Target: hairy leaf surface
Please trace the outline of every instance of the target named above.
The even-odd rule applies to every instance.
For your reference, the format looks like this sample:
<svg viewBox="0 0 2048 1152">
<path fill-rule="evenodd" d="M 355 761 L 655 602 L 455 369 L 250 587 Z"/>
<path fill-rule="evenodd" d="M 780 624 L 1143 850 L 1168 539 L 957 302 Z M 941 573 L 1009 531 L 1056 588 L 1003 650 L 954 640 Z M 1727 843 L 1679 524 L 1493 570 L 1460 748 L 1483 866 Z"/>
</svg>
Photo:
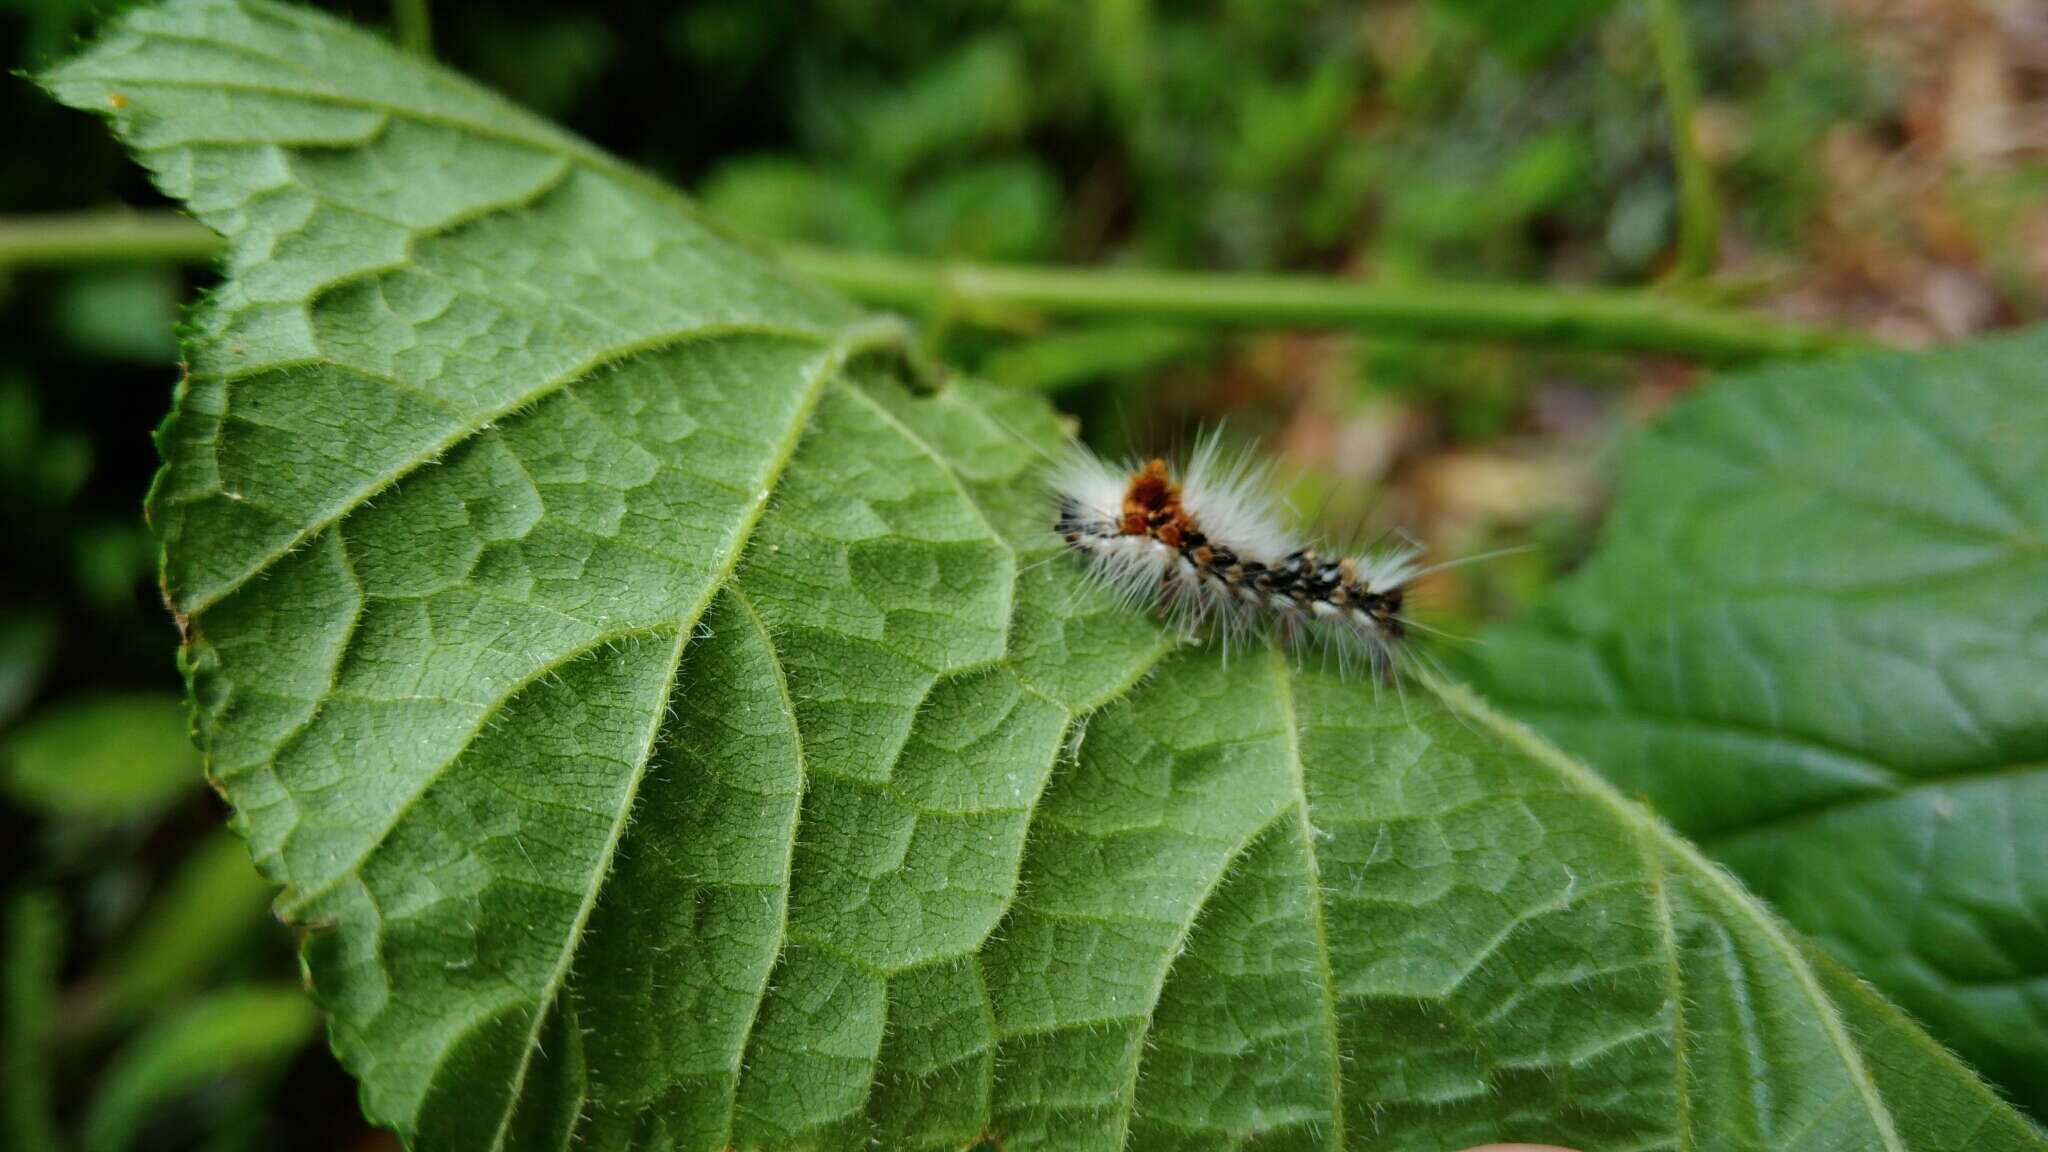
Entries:
<svg viewBox="0 0 2048 1152">
<path fill-rule="evenodd" d="M 1601 553 L 1549 603 L 1479 649 L 1478 682 L 1489 694 L 1654 806 L 1849 966 L 1885 990 L 2039 1115 L 2048 1115 L 2048 763 L 2048 376 L 2048 332 L 1952 351 L 1758 373 L 1721 382 L 1676 411 L 1637 448 Z"/>
<path fill-rule="evenodd" d="M 169 191 L 232 241 L 228 280 L 199 312 L 153 504 L 209 764 L 307 944 L 308 971 L 369 1112 L 423 1149 L 524 1148 L 1451 1148 L 1507 1137 L 1599 1148 L 2041 1148 L 2022 1120 L 1855 982 L 1818 968 L 1758 903 L 1588 772 L 1456 691 L 1393 693 L 1292 668 L 1281 656 L 1177 649 L 1154 624 L 1087 592 L 1050 529 L 1038 474 L 1060 431 L 1041 400 L 971 385 L 906 382 L 892 332 L 715 235 L 673 194 L 483 92 L 319 16 L 264 4 L 188 0 L 138 14 L 47 81 L 66 103 L 102 112 Z"/>
</svg>

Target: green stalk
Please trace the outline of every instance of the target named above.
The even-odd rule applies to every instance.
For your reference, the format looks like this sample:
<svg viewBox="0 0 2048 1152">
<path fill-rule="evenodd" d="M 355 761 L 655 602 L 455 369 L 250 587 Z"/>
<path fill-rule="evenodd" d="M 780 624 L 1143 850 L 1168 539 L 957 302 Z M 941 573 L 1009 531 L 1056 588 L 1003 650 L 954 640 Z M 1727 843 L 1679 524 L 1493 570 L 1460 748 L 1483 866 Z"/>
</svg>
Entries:
<svg viewBox="0 0 2048 1152">
<path fill-rule="evenodd" d="M 790 269 L 870 305 L 996 327 L 1059 320 L 1145 321 L 1201 328 L 1325 328 L 1451 341 L 1491 341 L 1578 349 L 1667 355 L 1715 363 L 1831 354 L 1869 343 L 1853 334 L 1768 320 L 1754 313 L 1693 302 L 1669 293 L 1624 289 L 1574 289 L 1532 285 L 1428 283 L 1384 284 L 1322 276 L 1183 273 L 1113 268 L 1073 268 L 942 263 L 886 255 L 790 247 L 781 254 Z M 189 219 L 168 211 L 0 219 L 0 268 L 212 260 L 225 248 L 221 238 Z"/>
<path fill-rule="evenodd" d="M 58 216 L 0 218 L 0 271 L 20 267 L 163 263 L 168 262 L 200 263 L 213 259 L 226 245 L 217 234 L 178 213 L 163 211 L 146 212 L 114 211 Z"/>
<path fill-rule="evenodd" d="M 422 58 L 430 59 L 432 55 L 431 21 L 428 0 L 393 0 L 392 13 L 396 42 L 407 52 Z"/>
<path fill-rule="evenodd" d="M 949 306 L 957 315 L 989 325 L 1034 318 L 1140 320 L 1206 327 L 1351 329 L 1385 335 L 1452 340 L 1482 340 L 1581 349 L 1666 354 L 1716 363 L 1836 353 L 1867 344 L 1856 335 L 1771 321 L 1752 313 L 1692 303 L 1671 295 L 1636 290 L 1578 289 L 1494 284 L 1416 283 L 1388 285 L 1331 277 L 1182 273 L 1121 269 L 942 264 L 884 255 L 792 248 L 783 254 L 792 270 L 870 304 L 918 313 Z"/>
<path fill-rule="evenodd" d="M 1720 209 L 1712 173 L 1698 149 L 1694 125 L 1699 96 L 1699 81 L 1679 0 L 1649 0 L 1653 43 L 1662 81 L 1679 186 L 1679 237 L 1675 277 L 1686 281 L 1711 275 L 1718 256 Z"/>
</svg>

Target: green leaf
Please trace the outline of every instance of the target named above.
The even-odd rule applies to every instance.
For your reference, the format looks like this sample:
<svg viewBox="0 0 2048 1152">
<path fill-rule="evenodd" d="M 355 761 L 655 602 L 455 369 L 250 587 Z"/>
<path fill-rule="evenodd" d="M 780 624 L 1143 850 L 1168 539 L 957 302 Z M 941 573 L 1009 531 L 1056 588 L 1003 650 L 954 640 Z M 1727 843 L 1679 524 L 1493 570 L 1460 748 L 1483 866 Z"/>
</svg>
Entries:
<svg viewBox="0 0 2048 1152">
<path fill-rule="evenodd" d="M 1623 472 L 1622 497 L 1598 555 L 1546 605 L 1479 648 L 1475 683 L 1690 834 L 1844 962 L 1895 998 L 2039 1115 L 2048 1115 L 2048 855 L 2040 829 L 2048 819 L 2048 396 L 2048 330 L 1950 351 L 1766 371 L 1722 381 L 1673 411 L 1635 450 Z"/>
<path fill-rule="evenodd" d="M 906 383 L 897 333 L 720 239 L 674 194 L 467 84 L 315 14 L 257 3 L 188 0 L 138 15 L 47 81 L 63 101 L 102 112 L 165 186 L 232 241 L 228 280 L 198 315 L 153 502 L 207 755 L 290 919 L 310 927 L 305 963 L 368 1112 L 421 1148 L 909 1148 L 1458 1147 L 1509 1137 L 1590 1148 L 1938 1148 L 1982 1133 L 1991 1148 L 2045 1147 L 1959 1065 L 1834 993 L 1770 914 L 1596 777 L 1454 690 L 1395 693 L 1294 668 L 1275 654 L 1176 649 L 1154 622 L 1086 589 L 1049 527 L 1041 464 L 1062 434 L 1041 397 L 969 383 Z M 1877 1077 L 1919 1059 L 1945 1106 Z"/>
<path fill-rule="evenodd" d="M 64 278 L 51 293 L 51 327 L 56 335 L 81 356 L 168 366 L 176 361 L 175 321 L 182 285 L 177 268 L 167 265 L 87 270 Z"/>
<path fill-rule="evenodd" d="M 199 844 L 183 859 L 95 983 L 88 999 L 95 1026 L 123 1025 L 147 1015 L 190 990 L 229 959 L 247 949 L 253 930 L 263 923 L 273 890 L 252 868 L 241 839 L 223 829 Z"/>
<path fill-rule="evenodd" d="M 223 990 L 190 1002 L 146 1028 L 113 1058 L 89 1106 L 83 1123 L 83 1143 L 88 1152 L 119 1152 L 132 1146 L 153 1111 L 178 1097 L 227 1077 L 264 1073 L 278 1067 L 309 1041 L 317 1030 L 317 1011 L 296 988 L 251 986 Z"/>
<path fill-rule="evenodd" d="M 841 248 L 886 249 L 895 245 L 895 230 L 884 183 L 847 172 L 824 169 L 782 155 L 744 156 L 718 165 L 698 190 L 704 210 L 724 225 L 757 239 L 817 243 Z"/>
<path fill-rule="evenodd" d="M 50 815 L 74 818 L 126 818 L 149 815 L 202 782 L 199 757 L 192 745 L 186 709 L 174 695 L 153 693 L 110 693 L 67 700 L 37 713 L 0 746 L 0 786 L 15 802 Z"/>
<path fill-rule="evenodd" d="M 1010 158 L 962 166 L 934 179 L 909 200 L 902 211 L 902 233 L 909 244 L 922 251 L 971 260 L 1018 261 L 1040 257 L 1054 244 L 1060 192 L 1053 174 L 1038 161 Z"/>
<path fill-rule="evenodd" d="M 995 33 L 970 40 L 936 60 L 900 85 L 887 88 L 848 109 L 824 109 L 821 114 L 843 118 L 844 123 L 831 125 L 848 136 L 856 160 L 890 177 L 899 177 L 925 162 L 1016 137 L 1029 121 L 1034 92 L 1032 76 L 1021 47 L 1010 35 Z"/>
</svg>

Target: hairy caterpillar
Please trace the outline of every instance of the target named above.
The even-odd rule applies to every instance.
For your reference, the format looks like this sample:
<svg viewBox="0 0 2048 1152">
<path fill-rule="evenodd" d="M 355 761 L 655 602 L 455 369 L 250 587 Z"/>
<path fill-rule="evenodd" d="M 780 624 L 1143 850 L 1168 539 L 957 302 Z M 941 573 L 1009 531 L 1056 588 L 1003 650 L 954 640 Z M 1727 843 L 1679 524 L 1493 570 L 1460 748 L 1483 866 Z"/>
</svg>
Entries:
<svg viewBox="0 0 2048 1152">
<path fill-rule="evenodd" d="M 1296 646 L 1321 644 L 1346 667 L 1361 659 L 1378 673 L 1390 670 L 1412 623 L 1404 614 L 1409 585 L 1422 571 L 1415 563 L 1421 548 L 1408 543 L 1366 554 L 1329 554 L 1302 543 L 1282 524 L 1269 466 L 1248 455 L 1225 455 L 1216 436 L 1203 439 L 1179 475 L 1161 458 L 1114 467 L 1076 444 L 1053 471 L 1051 481 L 1057 504 L 1055 528 L 1070 549 L 1084 557 L 1093 576 L 1131 605 L 1150 604 L 1185 632 L 1210 632 L 1227 645 L 1270 630 Z"/>
</svg>

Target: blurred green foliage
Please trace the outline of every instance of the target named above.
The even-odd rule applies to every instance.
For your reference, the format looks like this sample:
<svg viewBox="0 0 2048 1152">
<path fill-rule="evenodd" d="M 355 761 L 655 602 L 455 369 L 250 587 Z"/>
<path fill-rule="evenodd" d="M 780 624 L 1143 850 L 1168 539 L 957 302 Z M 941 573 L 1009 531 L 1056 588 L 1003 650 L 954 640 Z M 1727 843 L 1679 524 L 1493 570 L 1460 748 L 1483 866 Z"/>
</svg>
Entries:
<svg viewBox="0 0 2048 1152">
<path fill-rule="evenodd" d="M 200 759 L 190 740 L 183 702 L 177 695 L 166 693 L 108 693 L 72 699 L 47 707 L 0 742 L 0 786 L 15 803 L 49 817 L 76 820 L 114 820 L 156 812 L 199 783 Z"/>
<path fill-rule="evenodd" d="M 58 974 L 63 948 L 62 907 L 54 893 L 32 889 L 13 896 L 4 908 L 4 940 L 0 940 L 0 1013 L 0 1109 L 0 1133 L 8 1147 L 26 1152 L 49 1152 L 61 1146 L 52 1103 L 54 1097 L 51 1070 L 45 1059 L 56 1023 Z"/>
<path fill-rule="evenodd" d="M 248 948 L 271 897 L 271 890 L 251 865 L 243 841 L 231 832 L 218 831 L 203 839 L 175 864 L 155 899 L 142 910 L 103 972 L 81 991 L 78 1010 L 93 1028 L 127 1025 L 151 1015 L 194 989 Z"/>
<path fill-rule="evenodd" d="M 240 1085 L 241 1108 L 217 1108 L 245 1128 L 252 1124 L 250 1103 L 260 1101 L 282 1062 L 316 1033 L 318 1011 L 296 986 L 249 985 L 227 988 L 186 1002 L 156 1018 L 114 1056 L 84 1122 L 82 1145 L 86 1152 L 123 1152 L 136 1146 L 146 1124 L 162 1124 L 162 1106 L 191 1091 L 238 1074 L 252 1074 L 257 1082 Z M 232 1125 L 204 1133 L 215 1148 L 238 1134 Z"/>
<path fill-rule="evenodd" d="M 432 5 L 434 50 L 457 67 L 697 194 L 732 229 L 762 239 L 965 259 L 1369 273 L 1389 283 L 1424 276 L 1635 284 L 1655 279 L 1670 261 L 1679 210 L 1648 17 L 1639 2 L 1459 0 L 940 0 L 911 7 L 874 0 L 704 0 L 667 6 L 449 0 Z M 158 605 L 141 500 L 156 460 L 147 440 L 175 380 L 174 316 L 207 278 L 166 267 L 0 270 L 0 590 L 0 834 L 14 891 L 5 916 L 4 1138 L 10 1148 L 358 1147 L 352 1089 L 315 1041 L 288 941 L 267 925 L 265 891 L 204 788 L 177 708 L 176 630 Z M 999 332 L 949 325 L 939 316 L 934 352 L 998 380 L 1051 391 L 1111 450 L 1168 443 L 1191 416 L 1229 417 L 1233 435 L 1271 434 L 1303 473 L 1296 503 L 1337 531 L 1368 535 L 1394 520 L 1425 525 L 1452 554 L 1526 542 L 1531 550 L 1468 569 L 1440 609 L 1455 624 L 1532 600 L 1585 548 L 1598 488 L 1580 485 L 1630 421 L 1674 387 L 1669 373 L 1593 358 L 1379 339 L 1310 344 L 1119 324 Z M 1752 267 L 1827 267 L 1832 184 L 1818 157 L 1845 126 L 1894 143 L 1907 129 L 1902 82 L 1816 0 L 1742 6 L 1690 0 L 1682 6 L 1706 95 L 1730 130 L 1716 155 L 1730 229 Z M 162 203 L 104 133 L 17 81 L 0 90 L 13 144 L 0 159 L 0 212 L 21 214 Z M 1984 263 L 2003 320 L 2039 315 L 2041 270 L 2012 238 L 2040 225 L 2048 171 L 2038 160 L 1940 174 L 1934 189 Z M 13 67 L 32 68 L 67 50 L 106 0 L 0 0 L 0 37 Z M 335 6 L 367 25 L 390 27 L 389 6 L 360 0 Z"/>
<path fill-rule="evenodd" d="M 1613 0 L 1550 0 L 1544 3 L 1529 3 L 1525 0 L 1440 0 L 1444 8 L 1470 22 L 1480 34 L 1504 54 L 1521 61 L 1539 61 L 1617 1 Z"/>
</svg>

